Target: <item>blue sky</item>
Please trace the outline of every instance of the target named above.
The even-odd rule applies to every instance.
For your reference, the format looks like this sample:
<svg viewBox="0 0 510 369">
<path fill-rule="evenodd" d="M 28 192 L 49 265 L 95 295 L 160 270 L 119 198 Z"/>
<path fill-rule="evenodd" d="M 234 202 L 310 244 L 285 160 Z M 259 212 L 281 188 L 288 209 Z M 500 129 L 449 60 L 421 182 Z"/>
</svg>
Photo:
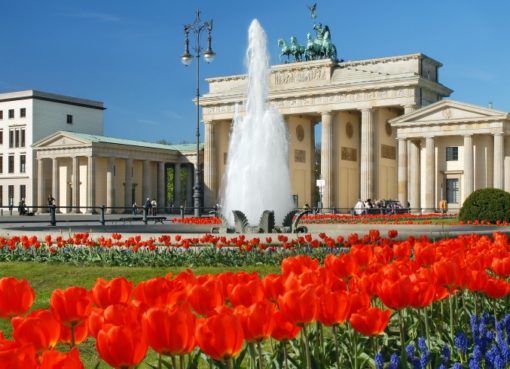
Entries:
<svg viewBox="0 0 510 369">
<path fill-rule="evenodd" d="M 171 0 L 0 0 L 0 92 L 33 89 L 103 101 L 105 105 L 105 135 L 153 142 L 162 139 L 175 143 L 194 142 L 195 108 L 192 99 L 195 93 L 195 68 L 181 65 L 180 56 L 183 51 L 183 25 L 194 20 L 196 8 L 201 8 L 203 19 L 214 19 L 213 48 L 218 55 L 212 64 L 202 65 L 201 78 L 243 73 L 248 25 L 256 17 L 267 31 L 272 64 L 279 63 L 276 39 L 296 35 L 302 43 L 313 25 L 307 8 L 314 0 L 275 1 Z M 440 73 L 440 82 L 454 90 L 452 99 L 485 106 L 491 101 L 495 109 L 509 111 L 510 57 L 508 18 L 510 11 L 510 1 L 432 0 L 421 2 L 410 0 L 368 0 L 364 1 L 318 0 L 318 21 L 329 25 L 340 57 L 346 60 L 355 60 L 421 52 L 443 63 Z M 202 80 L 201 93 L 207 91 L 207 84 Z"/>
</svg>

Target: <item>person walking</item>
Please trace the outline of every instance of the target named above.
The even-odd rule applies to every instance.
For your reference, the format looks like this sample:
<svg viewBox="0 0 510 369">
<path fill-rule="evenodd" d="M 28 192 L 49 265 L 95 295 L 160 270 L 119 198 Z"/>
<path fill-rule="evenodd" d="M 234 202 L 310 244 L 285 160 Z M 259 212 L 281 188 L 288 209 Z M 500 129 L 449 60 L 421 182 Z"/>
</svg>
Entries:
<svg viewBox="0 0 510 369">
<path fill-rule="evenodd" d="M 157 203 L 155 198 L 153 198 L 151 202 L 152 215 L 155 216 L 157 215 Z"/>
<path fill-rule="evenodd" d="M 144 205 L 144 211 L 146 211 L 146 213 L 148 216 L 151 210 L 151 201 L 149 197 L 147 197 L 147 198 Z"/>
<path fill-rule="evenodd" d="M 137 209 L 138 207 L 136 201 L 134 201 L 132 205 L 132 215 L 136 215 L 137 213 Z"/>
</svg>

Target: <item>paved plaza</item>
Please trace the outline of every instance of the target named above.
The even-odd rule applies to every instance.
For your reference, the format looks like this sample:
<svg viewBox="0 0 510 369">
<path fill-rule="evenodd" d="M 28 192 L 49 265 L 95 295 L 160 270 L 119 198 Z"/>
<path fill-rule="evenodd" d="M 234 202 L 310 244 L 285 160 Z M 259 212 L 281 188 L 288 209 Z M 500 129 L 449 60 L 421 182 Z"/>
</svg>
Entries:
<svg viewBox="0 0 510 369">
<path fill-rule="evenodd" d="M 104 236 L 109 237 L 113 233 L 121 233 L 125 238 L 139 234 L 143 239 L 154 238 L 163 234 L 180 235 L 187 238 L 200 237 L 204 234 L 211 232 L 215 225 L 201 225 L 174 223 L 170 220 L 181 216 L 171 215 L 164 215 L 168 219 L 162 223 L 155 224 L 152 220 L 145 224 L 141 221 L 120 221 L 119 219 L 130 216 L 123 214 L 113 214 L 105 215 L 105 226 L 101 225 L 99 221 L 99 215 L 57 214 L 57 226 L 51 226 L 49 214 L 37 215 L 30 217 L 22 217 L 15 215 L 4 215 L 0 219 L 0 236 L 7 237 L 18 235 L 36 235 L 43 238 L 46 234 L 69 236 L 75 233 L 86 232 L 90 233 L 93 238 Z M 361 236 L 368 233 L 372 229 L 378 229 L 384 237 L 389 229 L 397 229 L 399 234 L 398 238 L 403 239 L 409 236 L 416 236 L 425 235 L 433 239 L 456 236 L 473 233 L 490 235 L 494 232 L 501 232 L 510 234 L 509 226 L 432 224 L 306 224 L 309 233 L 316 237 L 323 232 L 332 237 L 342 236 L 346 237 L 355 232 Z M 248 239 L 258 237 L 263 240 L 267 237 L 272 237 L 273 241 L 277 241 L 277 233 L 266 234 L 257 233 L 255 234 L 245 234 Z M 236 233 L 223 233 L 222 236 L 235 237 Z M 290 239 L 299 235 L 287 233 Z"/>
</svg>

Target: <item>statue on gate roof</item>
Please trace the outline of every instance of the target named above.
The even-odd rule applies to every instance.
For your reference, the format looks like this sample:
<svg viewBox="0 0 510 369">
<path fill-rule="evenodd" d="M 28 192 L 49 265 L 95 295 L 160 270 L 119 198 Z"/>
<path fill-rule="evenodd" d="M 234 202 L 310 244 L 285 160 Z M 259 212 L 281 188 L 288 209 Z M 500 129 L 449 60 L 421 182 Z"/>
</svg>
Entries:
<svg viewBox="0 0 510 369">
<path fill-rule="evenodd" d="M 289 45 L 282 39 L 278 39 L 278 44 L 281 50 L 280 59 L 284 56 L 287 56 L 287 62 L 291 56 L 295 62 L 325 59 L 337 60 L 337 50 L 331 39 L 331 32 L 328 25 L 322 25 L 322 23 L 315 23 L 315 19 L 317 18 L 317 2 L 312 5 L 306 7 L 310 10 L 310 15 L 314 22 L 313 28 L 316 34 L 315 40 L 310 33 L 307 33 L 307 42 L 305 46 L 298 44 L 296 36 L 291 36 Z"/>
</svg>

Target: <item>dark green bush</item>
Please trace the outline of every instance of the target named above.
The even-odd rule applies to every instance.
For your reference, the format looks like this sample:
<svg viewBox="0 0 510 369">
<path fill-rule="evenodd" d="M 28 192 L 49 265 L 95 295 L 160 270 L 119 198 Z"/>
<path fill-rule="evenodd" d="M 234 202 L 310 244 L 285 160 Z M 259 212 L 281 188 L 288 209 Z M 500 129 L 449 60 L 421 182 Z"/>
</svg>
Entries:
<svg viewBox="0 0 510 369">
<path fill-rule="evenodd" d="M 494 223 L 498 221 L 510 221 L 510 193 L 504 191 L 499 189 L 489 188 L 475 190 L 464 202 L 459 214 L 459 220 L 464 222 L 477 220 L 480 222 L 483 220 L 487 222 Z"/>
</svg>

